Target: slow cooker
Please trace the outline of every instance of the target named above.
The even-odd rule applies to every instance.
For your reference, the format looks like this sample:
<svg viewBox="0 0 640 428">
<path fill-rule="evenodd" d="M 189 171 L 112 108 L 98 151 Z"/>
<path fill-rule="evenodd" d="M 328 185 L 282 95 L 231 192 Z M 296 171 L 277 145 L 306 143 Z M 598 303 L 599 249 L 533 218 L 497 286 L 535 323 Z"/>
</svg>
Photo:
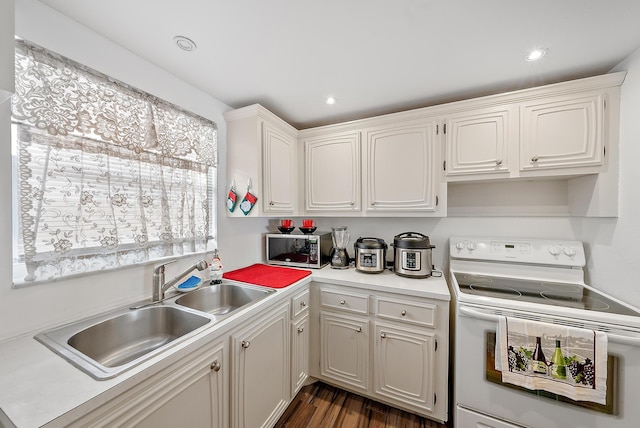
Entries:
<svg viewBox="0 0 640 428">
<path fill-rule="evenodd" d="M 354 244 L 355 254 L 355 264 L 356 270 L 367 273 L 380 273 L 384 271 L 386 260 L 386 255 L 387 245 L 383 239 L 366 237 L 364 238 L 361 237 L 356 240 Z"/>
<path fill-rule="evenodd" d="M 412 232 L 406 232 L 395 236 L 393 245 L 394 247 L 394 272 L 398 275 L 407 277 L 424 278 L 431 276 L 432 272 L 432 249 L 436 247 L 431 245 L 429 237 L 420 233 Z"/>
</svg>

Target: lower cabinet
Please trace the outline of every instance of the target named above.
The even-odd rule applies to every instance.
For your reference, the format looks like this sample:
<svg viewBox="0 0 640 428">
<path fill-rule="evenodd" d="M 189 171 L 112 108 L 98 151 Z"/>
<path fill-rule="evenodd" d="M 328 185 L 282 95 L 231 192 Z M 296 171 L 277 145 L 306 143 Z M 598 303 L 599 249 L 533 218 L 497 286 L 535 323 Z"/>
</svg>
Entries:
<svg viewBox="0 0 640 428">
<path fill-rule="evenodd" d="M 368 319 L 351 315 L 341 315 L 323 311 L 320 314 L 321 354 L 320 358 L 321 370 L 321 376 L 352 388 L 367 391 L 369 386 L 368 374 L 369 370 L 369 348 Z"/>
<path fill-rule="evenodd" d="M 159 372 L 112 400 L 85 415 L 68 426 L 75 427 L 133 426 L 146 428 L 179 426 L 224 428 L 229 426 L 228 398 L 229 394 L 227 351 L 222 340 L 211 345 L 204 346 L 181 361 Z"/>
<path fill-rule="evenodd" d="M 304 384 L 309 375 L 310 341 L 309 309 L 310 303 L 310 296 L 309 287 L 305 285 L 305 288 L 291 299 L 291 314 L 292 318 L 291 325 L 291 398 L 293 398 Z"/>
<path fill-rule="evenodd" d="M 434 394 L 435 352 L 435 333 L 411 328 L 399 324 L 395 325 L 376 322 L 374 339 L 374 390 L 376 394 L 381 395 L 408 406 L 429 412 L 433 412 L 436 401 Z"/>
<path fill-rule="evenodd" d="M 289 316 L 289 301 L 275 308 L 266 315 L 252 322 L 231 334 L 232 386 L 232 398 L 231 407 L 233 427 L 253 428 L 273 426 L 289 404 L 290 398 L 290 364 L 289 353 L 290 349 L 289 336 L 290 321 Z"/>
<path fill-rule="evenodd" d="M 449 302 L 391 293 L 364 294 L 360 289 L 322 285 L 319 290 L 320 310 L 319 378 L 365 396 L 441 421 L 448 420 L 448 362 Z"/>
</svg>

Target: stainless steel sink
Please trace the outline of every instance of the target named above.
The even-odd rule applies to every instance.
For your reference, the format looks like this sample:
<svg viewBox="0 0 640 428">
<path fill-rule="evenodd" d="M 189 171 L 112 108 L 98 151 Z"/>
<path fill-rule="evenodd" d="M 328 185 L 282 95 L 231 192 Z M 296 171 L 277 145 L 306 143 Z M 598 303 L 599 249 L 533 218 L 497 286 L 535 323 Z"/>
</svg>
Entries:
<svg viewBox="0 0 640 428">
<path fill-rule="evenodd" d="M 224 283 L 222 284 L 204 287 L 179 297 L 175 302 L 179 305 L 218 316 L 227 315 L 244 306 L 250 303 L 255 302 L 276 291 L 269 288 L 262 288 L 240 284 Z"/>
<path fill-rule="evenodd" d="M 211 322 L 213 318 L 174 306 L 159 305 L 133 310 L 126 309 L 107 315 L 86 320 L 36 335 L 36 339 L 96 379 L 108 379 L 162 352 L 180 338 Z"/>
</svg>

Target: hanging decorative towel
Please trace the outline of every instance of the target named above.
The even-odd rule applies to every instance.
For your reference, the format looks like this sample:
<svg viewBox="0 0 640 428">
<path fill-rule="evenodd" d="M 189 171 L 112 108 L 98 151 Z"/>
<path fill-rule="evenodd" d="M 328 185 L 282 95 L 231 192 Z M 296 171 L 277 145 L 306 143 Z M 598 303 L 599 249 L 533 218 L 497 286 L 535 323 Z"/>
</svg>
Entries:
<svg viewBox="0 0 640 428">
<path fill-rule="evenodd" d="M 229 211 L 229 212 L 233 212 L 236 206 L 237 200 L 237 195 L 235 187 L 235 180 L 234 180 L 228 193 L 227 203 L 227 207 Z"/>
<path fill-rule="evenodd" d="M 240 204 L 240 208 L 243 212 L 245 216 L 248 215 L 251 210 L 257 201 L 257 197 L 251 193 L 251 180 L 248 180 L 247 191 L 242 200 Z"/>
<path fill-rule="evenodd" d="M 496 370 L 502 371 L 502 381 L 534 390 L 542 390 L 561 395 L 577 401 L 589 401 L 606 405 L 607 357 L 607 334 L 597 331 L 512 318 L 502 317 L 499 322 L 496 340 Z"/>
</svg>

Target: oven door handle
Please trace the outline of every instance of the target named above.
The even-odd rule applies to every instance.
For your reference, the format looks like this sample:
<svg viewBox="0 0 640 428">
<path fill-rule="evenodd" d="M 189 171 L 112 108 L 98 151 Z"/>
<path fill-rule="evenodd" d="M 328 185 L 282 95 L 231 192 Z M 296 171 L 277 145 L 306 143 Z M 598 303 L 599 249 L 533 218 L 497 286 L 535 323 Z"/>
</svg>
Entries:
<svg viewBox="0 0 640 428">
<path fill-rule="evenodd" d="M 494 322 L 498 323 L 502 316 L 497 315 L 493 314 L 489 314 L 478 311 L 465 306 L 459 306 L 459 313 L 465 316 L 482 320 L 487 321 Z M 640 347 L 640 337 L 634 337 L 619 335 L 618 334 L 606 333 L 609 342 L 631 346 L 636 347 Z"/>
</svg>

